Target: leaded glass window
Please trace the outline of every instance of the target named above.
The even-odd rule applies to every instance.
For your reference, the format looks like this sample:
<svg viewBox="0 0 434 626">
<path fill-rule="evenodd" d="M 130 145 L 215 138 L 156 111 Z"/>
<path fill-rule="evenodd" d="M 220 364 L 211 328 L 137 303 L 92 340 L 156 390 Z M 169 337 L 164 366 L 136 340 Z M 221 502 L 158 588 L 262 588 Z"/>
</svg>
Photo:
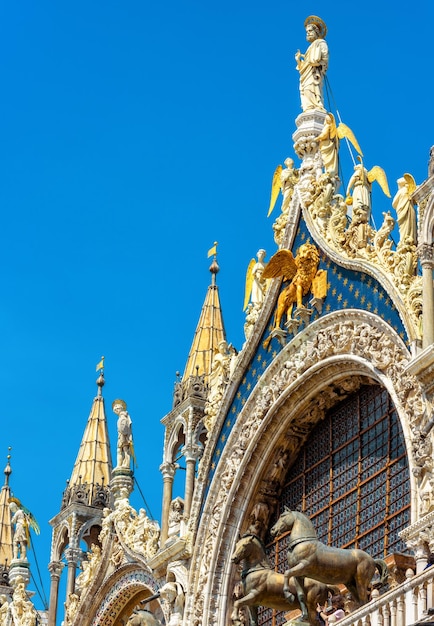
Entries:
<svg viewBox="0 0 434 626">
<path fill-rule="evenodd" d="M 313 522 L 320 540 L 327 544 L 342 548 L 357 547 L 366 551 L 375 558 L 383 558 L 388 554 L 405 551 L 405 547 L 399 537 L 399 532 L 410 523 L 410 480 L 403 434 L 396 412 L 387 392 L 379 386 L 364 386 L 349 398 L 329 411 L 324 420 L 316 426 L 288 473 L 282 493 L 278 510 L 269 527 L 286 507 L 304 512 Z M 278 571 L 283 572 L 286 566 L 286 536 L 268 545 L 270 560 Z M 282 622 L 281 618 L 283 614 L 261 609 L 259 623 L 265 626 L 276 626 Z"/>
</svg>

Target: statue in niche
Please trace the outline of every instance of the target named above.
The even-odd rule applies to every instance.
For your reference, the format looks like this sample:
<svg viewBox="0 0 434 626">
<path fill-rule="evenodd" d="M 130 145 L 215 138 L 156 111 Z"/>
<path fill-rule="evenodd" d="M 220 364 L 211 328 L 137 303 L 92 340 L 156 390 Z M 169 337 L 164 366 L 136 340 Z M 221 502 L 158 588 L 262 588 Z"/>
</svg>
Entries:
<svg viewBox="0 0 434 626">
<path fill-rule="evenodd" d="M 168 541 L 179 535 L 182 521 L 184 513 L 184 499 L 178 497 L 171 501 L 169 512 L 168 523 Z"/>
<path fill-rule="evenodd" d="M 306 18 L 304 24 L 306 31 L 306 38 L 310 45 L 303 55 L 299 49 L 295 55 L 296 67 L 300 75 L 300 86 L 301 106 L 303 111 L 307 111 L 313 109 L 324 111 L 323 96 L 323 84 L 325 75 L 328 65 L 328 47 L 324 38 L 327 32 L 326 24 L 318 17 L 313 15 Z"/>
<path fill-rule="evenodd" d="M 281 482 L 285 476 L 288 469 L 288 463 L 290 455 L 288 450 L 281 448 L 278 453 L 274 462 L 272 468 L 270 475 L 270 481 L 280 486 Z"/>
<path fill-rule="evenodd" d="M 185 597 L 184 590 L 181 583 L 172 581 L 167 583 L 160 588 L 160 596 L 165 604 L 168 617 L 168 626 L 177 626 L 182 623 L 185 601 Z"/>
<path fill-rule="evenodd" d="M 417 238 L 417 229 L 415 205 L 411 198 L 412 193 L 416 190 L 415 180 L 411 174 L 407 173 L 397 180 L 398 190 L 392 201 L 392 205 L 396 212 L 400 238 L 400 241 L 412 240 L 415 245 Z"/>
<path fill-rule="evenodd" d="M 117 468 L 130 468 L 130 464 L 133 451 L 132 428 L 132 422 L 127 410 L 127 405 L 122 399 L 115 399 L 112 405 L 113 412 L 118 415 L 117 428 L 118 432 L 117 451 Z"/>
<path fill-rule="evenodd" d="M 76 580 L 76 585 L 77 589 L 81 592 L 87 588 L 95 577 L 96 572 L 101 560 L 101 549 L 97 544 L 92 544 L 88 560 L 82 562 L 82 571 L 79 575 Z"/>
<path fill-rule="evenodd" d="M 232 344 L 228 344 L 226 340 L 222 340 L 218 345 L 218 349 L 213 358 L 209 380 L 209 393 L 205 407 L 205 415 L 204 424 L 208 432 L 212 429 L 226 388 L 235 369 L 238 357 L 238 353 Z"/>
<path fill-rule="evenodd" d="M 267 531 L 270 511 L 268 505 L 264 502 L 256 502 L 249 516 L 249 525 L 246 534 L 250 534 L 254 535 L 258 537 L 263 541 L 265 537 Z"/>
<path fill-rule="evenodd" d="M 213 359 L 209 380 L 210 392 L 208 400 L 210 402 L 224 389 L 229 379 L 231 352 L 228 344 L 225 339 L 218 344 L 218 350 Z"/>
</svg>

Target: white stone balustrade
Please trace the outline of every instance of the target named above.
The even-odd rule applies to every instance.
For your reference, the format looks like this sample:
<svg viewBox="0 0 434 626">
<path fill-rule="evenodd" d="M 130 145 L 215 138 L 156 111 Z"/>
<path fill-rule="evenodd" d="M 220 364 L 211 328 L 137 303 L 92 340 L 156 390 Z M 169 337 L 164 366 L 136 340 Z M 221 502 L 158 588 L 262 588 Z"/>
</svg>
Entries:
<svg viewBox="0 0 434 626">
<path fill-rule="evenodd" d="M 434 621 L 434 616 L 429 615 L 428 610 L 434 607 L 434 566 L 432 566 L 416 575 L 409 569 L 407 573 L 407 581 L 380 596 L 377 590 L 372 592 L 373 597 L 370 602 L 338 622 L 340 626 L 410 626 L 415 623 Z"/>
</svg>

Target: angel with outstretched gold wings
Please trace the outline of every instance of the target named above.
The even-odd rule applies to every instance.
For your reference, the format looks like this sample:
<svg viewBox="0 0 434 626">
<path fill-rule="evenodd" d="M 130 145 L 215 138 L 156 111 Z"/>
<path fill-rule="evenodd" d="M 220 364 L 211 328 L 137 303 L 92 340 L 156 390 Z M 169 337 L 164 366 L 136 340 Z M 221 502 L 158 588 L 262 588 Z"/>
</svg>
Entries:
<svg viewBox="0 0 434 626">
<path fill-rule="evenodd" d="M 288 157 L 284 162 L 286 167 L 284 168 L 280 164 L 277 166 L 273 175 L 270 202 L 267 217 L 270 216 L 274 208 L 280 191 L 283 193 L 283 200 L 281 209 L 283 213 L 289 206 L 292 195 L 293 188 L 298 179 L 298 171 L 294 167 L 294 160 Z"/>
<path fill-rule="evenodd" d="M 367 207 L 370 211 L 371 207 L 371 196 L 372 184 L 375 180 L 379 184 L 383 192 L 387 197 L 391 197 L 385 171 L 380 166 L 376 165 L 368 171 L 362 163 L 358 163 L 354 168 L 354 172 L 349 181 L 347 188 L 347 204 L 352 204 L 354 208 L 361 207 Z M 350 195 L 351 189 L 353 191 L 352 198 Z"/>
<path fill-rule="evenodd" d="M 397 180 L 398 190 L 392 201 L 392 205 L 396 212 L 400 237 L 400 241 L 410 243 L 416 244 L 417 234 L 417 227 L 415 203 L 411 197 L 416 188 L 416 183 L 414 178 L 410 173 L 405 173 L 402 177 Z"/>
<path fill-rule="evenodd" d="M 23 506 L 19 499 L 10 496 L 9 501 L 9 506 L 12 516 L 11 523 L 14 528 L 13 539 L 13 559 L 22 559 L 26 558 L 27 547 L 30 546 L 30 528 L 37 534 L 39 535 L 40 531 L 39 525 L 31 512 L 27 508 Z"/>
<path fill-rule="evenodd" d="M 337 127 L 334 115 L 329 112 L 326 116 L 323 129 L 317 138 L 322 159 L 325 171 L 334 176 L 338 176 L 338 162 L 339 140 L 345 138 L 352 144 L 358 153 L 363 156 L 361 149 L 352 130 L 345 124 L 341 122 Z"/>
<path fill-rule="evenodd" d="M 266 254 L 266 250 L 260 249 L 257 253 L 257 262 L 253 257 L 249 263 L 246 274 L 245 289 L 245 294 L 243 310 L 246 310 L 250 300 L 253 305 L 261 305 L 264 299 L 266 288 L 266 282 L 263 277 L 263 273 L 265 266 L 263 262 Z"/>
</svg>

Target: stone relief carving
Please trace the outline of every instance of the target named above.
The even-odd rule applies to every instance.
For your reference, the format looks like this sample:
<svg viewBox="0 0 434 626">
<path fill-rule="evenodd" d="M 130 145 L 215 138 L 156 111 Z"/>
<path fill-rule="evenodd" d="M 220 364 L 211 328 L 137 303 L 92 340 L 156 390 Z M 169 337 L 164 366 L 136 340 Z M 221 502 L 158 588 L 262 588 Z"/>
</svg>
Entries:
<svg viewBox="0 0 434 626">
<path fill-rule="evenodd" d="M 339 194 L 340 179 L 334 172 L 335 167 L 326 167 L 321 152 L 324 132 L 331 114 L 317 110 L 303 112 L 296 120 L 297 131 L 293 134 L 295 151 L 302 161 L 297 178 L 292 184 L 291 201 L 274 226 L 276 243 L 281 247 L 285 245 L 284 234 L 290 216 L 296 209 L 293 201 L 298 200 L 328 245 L 343 258 L 368 261 L 373 267 L 382 271 L 399 291 L 413 323 L 416 337 L 420 338 L 421 332 L 419 299 L 414 292 L 422 290 L 417 271 L 417 240 L 414 223 L 414 206 L 410 191 L 414 188 L 414 179 L 408 189 L 409 193 L 403 198 L 397 194 L 391 203 L 391 209 L 396 210 L 401 234 L 398 244 L 393 243 L 392 232 L 396 222 L 389 211 L 383 213 L 384 220 L 377 231 L 370 222 L 371 205 L 370 194 L 371 183 L 376 179 L 386 196 L 390 197 L 386 177 L 382 168 L 375 166 L 368 172 L 362 164 L 356 165 L 349 187 L 353 188 L 353 197 Z M 403 228 L 402 206 L 405 200 L 412 205 L 412 229 Z M 419 208 L 419 229 L 422 222 L 425 207 L 422 199 Z M 410 175 L 402 177 L 408 182 Z"/>
<path fill-rule="evenodd" d="M 82 571 L 76 579 L 76 589 L 79 591 L 80 595 L 89 587 L 95 576 L 101 560 L 101 549 L 97 544 L 92 544 L 91 549 L 88 554 L 88 559 L 82 561 Z"/>
<path fill-rule="evenodd" d="M 63 621 L 64 626 L 71 626 L 73 623 L 79 606 L 80 598 L 78 594 L 74 593 L 69 593 L 67 600 L 64 604 L 65 611 L 64 618 L 64 623 Z"/>
<path fill-rule="evenodd" d="M 183 613 L 184 613 L 185 595 L 183 587 L 179 582 L 171 581 L 164 584 L 160 589 L 160 597 L 162 601 L 163 611 L 165 615 L 166 623 L 169 626 L 177 626 L 182 623 Z"/>
<path fill-rule="evenodd" d="M 209 393 L 205 408 L 204 424 L 208 432 L 212 429 L 223 398 L 224 393 L 227 387 L 235 366 L 237 360 L 238 354 L 233 345 L 224 340 L 219 343 L 218 350 L 213 359 L 211 371 L 209 377 Z"/>
<path fill-rule="evenodd" d="M 129 503 L 127 490 L 122 489 L 120 498 L 116 501 L 114 511 L 107 508 L 103 510 L 102 528 L 99 537 L 99 539 L 103 545 L 108 536 L 115 530 L 127 547 L 148 559 L 155 555 L 159 547 L 160 529 L 158 523 L 147 516 L 146 511 L 142 508 L 137 512 Z M 121 546 L 117 543 L 113 547 L 110 559 L 114 563 L 122 561 L 123 553 Z"/>
<path fill-rule="evenodd" d="M 415 240 L 409 237 L 403 237 L 395 247 L 391 235 L 395 222 L 389 211 L 383 213 L 383 222 L 377 232 L 369 223 L 369 210 L 364 206 L 354 206 L 351 220 L 348 215 L 348 207 L 343 196 L 333 192 L 336 186 L 325 172 L 317 176 L 311 173 L 307 193 L 300 194 L 303 202 L 318 229 L 330 247 L 346 258 L 353 259 L 364 259 L 382 270 L 400 292 L 409 311 L 417 334 L 420 334 L 420 322 L 421 310 L 419 306 L 414 307 L 418 300 L 413 294 L 415 290 L 420 291 L 419 295 L 421 299 L 421 285 L 416 274 L 417 264 L 417 248 Z M 411 289 L 412 297 L 408 297 Z"/>
<path fill-rule="evenodd" d="M 9 605 L 5 596 L 2 599 L 2 605 L 0 609 L 0 619 L 4 620 L 1 624 L 13 624 L 16 626 L 36 626 L 37 619 L 38 615 L 33 604 L 29 599 L 26 592 L 24 580 L 21 575 L 16 578 L 14 591 L 12 596 L 12 600 Z"/>
</svg>

